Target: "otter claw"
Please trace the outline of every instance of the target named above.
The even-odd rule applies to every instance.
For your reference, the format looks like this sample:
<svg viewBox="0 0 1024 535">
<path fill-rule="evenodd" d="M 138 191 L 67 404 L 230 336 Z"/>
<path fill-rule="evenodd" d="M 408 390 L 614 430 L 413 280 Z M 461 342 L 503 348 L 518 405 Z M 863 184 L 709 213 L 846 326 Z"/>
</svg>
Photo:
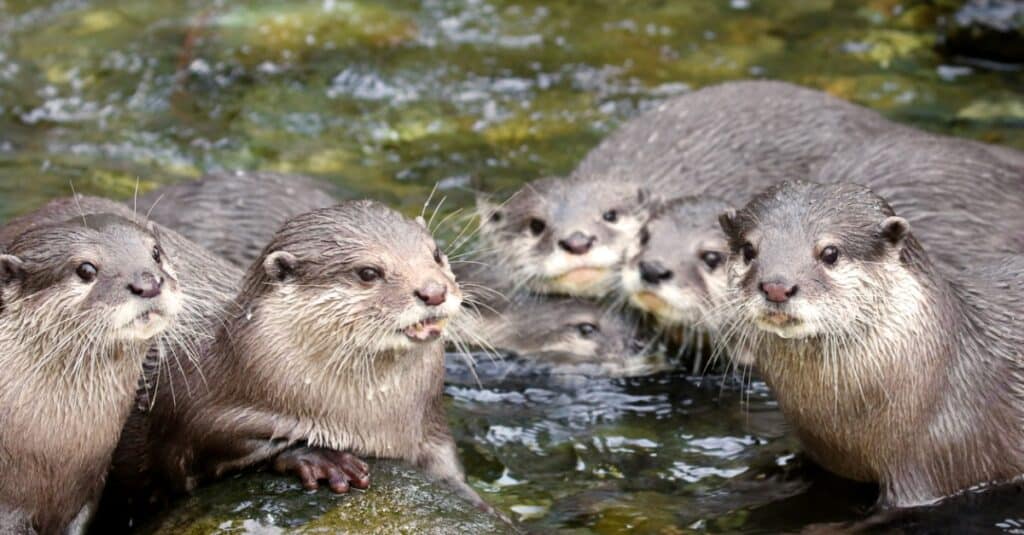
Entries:
<svg viewBox="0 0 1024 535">
<path fill-rule="evenodd" d="M 370 483 L 369 466 L 353 454 L 325 448 L 315 448 L 303 447 L 284 452 L 277 456 L 274 462 L 274 468 L 279 474 L 296 474 L 305 490 L 318 490 L 320 481 L 326 481 L 332 492 L 339 493 L 346 493 L 353 487 L 360 489 L 367 489 Z"/>
</svg>

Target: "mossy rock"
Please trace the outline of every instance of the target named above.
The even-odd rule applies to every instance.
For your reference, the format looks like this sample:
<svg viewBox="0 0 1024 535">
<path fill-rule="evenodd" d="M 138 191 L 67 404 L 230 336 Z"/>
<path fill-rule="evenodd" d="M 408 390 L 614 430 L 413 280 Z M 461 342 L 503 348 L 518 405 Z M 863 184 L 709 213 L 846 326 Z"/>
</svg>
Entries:
<svg viewBox="0 0 1024 535">
<path fill-rule="evenodd" d="M 373 484 L 368 491 L 354 491 L 347 495 L 336 495 L 323 488 L 315 492 L 304 491 L 296 481 L 263 473 L 241 475 L 201 489 L 191 497 L 178 503 L 170 512 L 141 532 L 152 534 L 199 535 L 241 533 L 362 533 L 385 534 L 512 533 L 511 529 L 495 517 L 480 511 L 439 484 L 432 483 L 417 471 L 393 462 L 374 462 L 372 469 Z"/>
</svg>

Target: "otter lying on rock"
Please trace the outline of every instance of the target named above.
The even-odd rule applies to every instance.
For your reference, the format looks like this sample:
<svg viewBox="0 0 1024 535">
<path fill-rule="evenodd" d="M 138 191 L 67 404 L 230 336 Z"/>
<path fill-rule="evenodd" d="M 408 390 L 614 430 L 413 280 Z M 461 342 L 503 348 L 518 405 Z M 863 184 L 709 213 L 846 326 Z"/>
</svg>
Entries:
<svg viewBox="0 0 1024 535">
<path fill-rule="evenodd" d="M 755 197 L 743 210 L 720 217 L 732 254 L 728 263 L 731 343 L 750 353 L 808 454 L 827 469 L 848 478 L 879 483 L 881 507 L 905 507 L 927 504 L 977 485 L 1010 480 L 1024 474 L 1024 353 L 1024 329 L 1019 319 L 1024 315 L 1024 257 L 1017 255 L 972 255 L 970 265 L 961 269 L 933 263 L 907 221 L 897 215 L 887 202 L 863 186 L 798 182 L 779 185 Z"/>
<path fill-rule="evenodd" d="M 448 321 L 460 311 L 461 295 L 445 257 L 425 228 L 378 203 L 359 200 L 293 217 L 279 229 L 246 275 L 229 313 L 204 327 L 215 335 L 197 354 L 198 366 L 157 378 L 152 411 L 133 415 L 119 457 L 126 486 L 131 489 L 132 474 L 149 472 L 161 488 L 182 492 L 226 472 L 270 460 L 280 469 L 294 471 L 310 486 L 323 477 L 336 489 L 368 485 L 363 463 L 339 452 L 405 460 L 450 485 L 480 508 L 489 508 L 465 481 L 443 410 L 443 339 Z M 305 444 L 314 450 L 291 448 Z"/>
<path fill-rule="evenodd" d="M 20 224 L 4 228 L 0 244 L 0 399 L 0 531 L 7 533 L 83 533 L 94 512 L 121 429 L 131 409 L 143 362 L 154 337 L 174 323 L 183 304 L 171 256 L 165 254 L 156 231 L 116 215 L 81 212 L 67 221 L 45 222 L 36 213 L 25 216 Z"/>
</svg>

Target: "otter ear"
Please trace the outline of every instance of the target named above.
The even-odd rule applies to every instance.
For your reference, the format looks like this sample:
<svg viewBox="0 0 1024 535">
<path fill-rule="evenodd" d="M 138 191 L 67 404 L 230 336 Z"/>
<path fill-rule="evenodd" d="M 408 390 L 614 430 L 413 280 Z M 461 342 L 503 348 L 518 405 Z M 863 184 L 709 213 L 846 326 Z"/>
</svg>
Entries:
<svg viewBox="0 0 1024 535">
<path fill-rule="evenodd" d="M 19 257 L 7 254 L 0 254 L 0 284 L 6 284 L 14 280 L 19 279 L 24 275 L 24 263 Z"/>
<path fill-rule="evenodd" d="M 280 281 L 286 280 L 294 271 L 298 263 L 297 257 L 286 251 L 276 251 L 269 254 L 263 262 L 263 266 L 267 274 L 274 279 Z"/>
<path fill-rule="evenodd" d="M 479 193 L 476 197 L 476 213 L 481 223 L 484 224 L 492 222 L 496 223 L 501 221 L 504 216 L 504 214 L 499 204 L 492 202 L 489 196 Z"/>
<path fill-rule="evenodd" d="M 729 208 L 719 215 L 718 221 L 722 229 L 729 238 L 738 235 L 739 231 L 738 225 L 736 219 L 737 214 L 735 209 Z"/>
<path fill-rule="evenodd" d="M 901 243 L 910 231 L 909 223 L 904 218 L 896 216 L 887 217 L 880 225 L 880 233 L 887 241 L 894 245 Z"/>
</svg>

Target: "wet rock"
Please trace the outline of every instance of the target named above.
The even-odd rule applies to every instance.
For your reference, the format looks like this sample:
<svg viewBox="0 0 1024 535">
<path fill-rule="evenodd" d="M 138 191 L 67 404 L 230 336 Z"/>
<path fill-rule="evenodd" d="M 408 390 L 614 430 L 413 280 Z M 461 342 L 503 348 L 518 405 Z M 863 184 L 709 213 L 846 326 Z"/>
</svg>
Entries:
<svg viewBox="0 0 1024 535">
<path fill-rule="evenodd" d="M 948 55 L 964 56 L 1008 63 L 1024 63 L 1024 0 L 968 0 L 953 14 L 947 17 L 942 27 L 944 37 L 941 48 Z"/>
<path fill-rule="evenodd" d="M 479 511 L 441 486 L 430 482 L 418 472 L 396 463 L 379 461 L 372 467 L 373 481 L 371 489 L 365 492 L 355 491 L 348 495 L 335 495 L 324 489 L 314 492 L 305 492 L 295 481 L 266 474 L 246 474 L 201 489 L 193 496 L 181 502 L 170 512 L 141 532 L 152 534 L 175 534 L 198 535 L 246 532 L 271 533 L 336 533 L 349 532 L 390 534 L 397 533 L 432 534 L 463 533 L 485 534 L 494 533 L 512 533 L 511 529 L 492 516 Z"/>
</svg>

